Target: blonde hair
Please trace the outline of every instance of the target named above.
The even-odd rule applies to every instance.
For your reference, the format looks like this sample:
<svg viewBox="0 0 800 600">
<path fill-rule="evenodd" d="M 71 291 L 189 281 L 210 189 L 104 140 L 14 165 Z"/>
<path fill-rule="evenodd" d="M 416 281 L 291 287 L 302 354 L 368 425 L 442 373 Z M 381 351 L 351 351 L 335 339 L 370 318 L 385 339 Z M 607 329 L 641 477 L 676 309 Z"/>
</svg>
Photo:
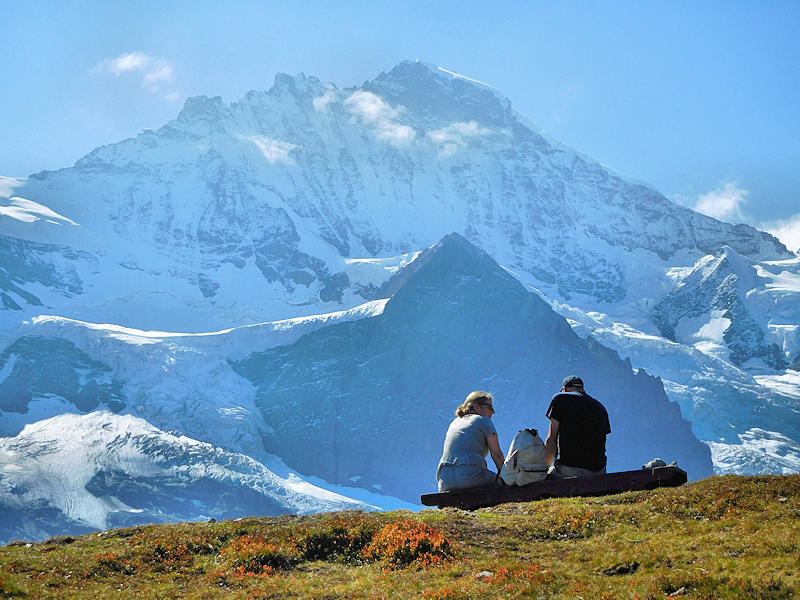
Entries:
<svg viewBox="0 0 800 600">
<path fill-rule="evenodd" d="M 467 396 L 465 400 L 457 409 L 455 415 L 462 418 L 468 414 L 477 414 L 476 406 L 480 403 L 481 400 L 488 400 L 493 403 L 493 397 L 491 393 L 483 391 L 473 391 Z"/>
</svg>

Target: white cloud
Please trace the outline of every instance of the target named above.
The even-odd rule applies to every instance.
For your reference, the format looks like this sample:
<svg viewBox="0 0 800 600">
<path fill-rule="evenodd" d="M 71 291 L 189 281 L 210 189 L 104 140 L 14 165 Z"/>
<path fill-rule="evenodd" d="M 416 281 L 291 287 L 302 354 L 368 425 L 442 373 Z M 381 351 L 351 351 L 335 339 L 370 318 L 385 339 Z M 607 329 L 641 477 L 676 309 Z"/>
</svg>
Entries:
<svg viewBox="0 0 800 600">
<path fill-rule="evenodd" d="M 384 139 L 392 143 L 399 145 L 405 144 L 411 142 L 415 138 L 416 133 L 411 127 L 403 125 L 391 123 L 383 123 L 379 129 L 378 136 L 379 138 Z"/>
<path fill-rule="evenodd" d="M 745 221 L 741 208 L 746 201 L 746 197 L 749 193 L 748 190 L 740 188 L 734 182 L 728 182 L 709 193 L 699 196 L 693 210 L 723 221 L 736 221 L 740 222 Z"/>
<path fill-rule="evenodd" d="M 143 76 L 143 81 L 146 86 L 157 87 L 165 83 L 171 83 L 174 79 L 173 68 L 167 64 L 159 64 L 146 71 Z"/>
<path fill-rule="evenodd" d="M 357 90 L 344 103 L 350 107 L 351 111 L 359 115 L 365 123 L 375 124 L 387 121 L 392 121 L 400 115 L 400 110 L 392 107 L 381 98 L 374 93 L 361 90 Z"/>
<path fill-rule="evenodd" d="M 287 164 L 294 164 L 294 160 L 290 156 L 290 152 L 300 146 L 284 141 L 272 139 L 265 136 L 244 136 L 243 139 L 253 142 L 259 149 L 268 162 L 272 164 L 279 162 Z"/>
<path fill-rule="evenodd" d="M 415 129 L 397 122 L 403 108 L 394 108 L 374 93 L 358 90 L 345 100 L 345 104 L 353 115 L 358 118 L 364 123 L 374 128 L 379 139 L 384 139 L 396 145 L 400 145 L 412 142 L 416 135 Z"/>
<path fill-rule="evenodd" d="M 134 74 L 139 76 L 142 87 L 152 94 L 162 94 L 166 100 L 175 100 L 181 95 L 178 91 L 171 88 L 175 78 L 174 68 L 170 63 L 162 59 L 152 57 L 144 53 L 138 52 L 130 52 L 111 59 L 107 59 L 97 64 L 91 72 L 111 74 L 117 77 L 126 74 Z"/>
<path fill-rule="evenodd" d="M 800 254 L 800 213 L 798 213 L 785 220 L 779 220 L 762 223 L 758 228 L 770 233 L 779 239 L 790 250 Z"/>
<path fill-rule="evenodd" d="M 426 135 L 433 143 L 437 145 L 441 156 L 450 156 L 469 143 L 470 138 L 489 135 L 493 132 L 490 129 L 481 127 L 474 121 L 468 122 L 455 122 L 441 129 L 430 131 Z"/>
<path fill-rule="evenodd" d="M 676 196 L 675 200 L 692 208 L 697 211 L 720 220 L 731 222 L 748 223 L 760 230 L 765 231 L 775 236 L 790 250 L 800 254 L 800 212 L 786 219 L 780 219 L 758 223 L 744 212 L 743 208 L 747 202 L 748 190 L 739 187 L 733 182 L 727 182 L 711 192 L 699 196 L 694 204 L 683 196 Z"/>
<path fill-rule="evenodd" d="M 329 89 L 321 96 L 317 97 L 313 99 L 313 104 L 316 111 L 320 112 L 326 109 L 329 103 L 335 99 L 335 94 L 334 90 Z"/>
<path fill-rule="evenodd" d="M 145 68 L 152 62 L 152 58 L 142 53 L 134 52 L 124 54 L 114 59 L 110 59 L 100 64 L 105 64 L 107 70 L 117 76 L 125 72 L 141 70 Z"/>
</svg>

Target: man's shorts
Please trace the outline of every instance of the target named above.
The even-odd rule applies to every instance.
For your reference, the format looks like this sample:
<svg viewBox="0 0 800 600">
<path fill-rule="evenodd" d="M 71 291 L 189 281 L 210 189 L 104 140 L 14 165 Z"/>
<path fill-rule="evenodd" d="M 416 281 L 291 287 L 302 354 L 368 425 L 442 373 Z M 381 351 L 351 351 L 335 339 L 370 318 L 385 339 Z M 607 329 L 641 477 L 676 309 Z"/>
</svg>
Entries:
<svg viewBox="0 0 800 600">
<path fill-rule="evenodd" d="M 604 468 L 598 471 L 593 471 L 586 469 L 577 467 L 573 467 L 562 464 L 558 461 L 556 461 L 553 467 L 550 468 L 547 475 L 547 479 L 562 479 L 572 477 L 591 477 L 606 474 L 606 469 Z"/>
</svg>

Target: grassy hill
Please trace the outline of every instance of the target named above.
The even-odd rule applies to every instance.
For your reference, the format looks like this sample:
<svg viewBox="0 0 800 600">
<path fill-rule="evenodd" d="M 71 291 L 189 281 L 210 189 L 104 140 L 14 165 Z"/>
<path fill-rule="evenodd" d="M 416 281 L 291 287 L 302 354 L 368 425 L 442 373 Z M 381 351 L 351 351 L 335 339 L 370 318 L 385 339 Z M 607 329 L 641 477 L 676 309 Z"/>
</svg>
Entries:
<svg viewBox="0 0 800 600">
<path fill-rule="evenodd" d="M 138 600 L 172 598 L 366 598 L 482 599 L 491 598 L 706 598 L 793 598 L 800 594 L 800 475 L 785 476 L 713 477 L 682 487 L 593 498 L 555 499 L 532 503 L 508 504 L 469 513 L 455 509 L 369 514 L 350 512 L 298 517 L 250 518 L 224 522 L 157 525 L 102 532 L 76 538 L 60 537 L 41 543 L 14 542 L 0 549 L 0 598 L 134 598 Z"/>
</svg>

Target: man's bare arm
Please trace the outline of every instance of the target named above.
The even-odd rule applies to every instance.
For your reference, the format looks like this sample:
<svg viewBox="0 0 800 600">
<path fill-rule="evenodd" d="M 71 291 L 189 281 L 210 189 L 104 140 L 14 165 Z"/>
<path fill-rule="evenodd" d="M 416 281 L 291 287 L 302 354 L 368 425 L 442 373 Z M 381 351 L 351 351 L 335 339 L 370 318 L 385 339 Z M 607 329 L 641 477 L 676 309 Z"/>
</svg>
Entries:
<svg viewBox="0 0 800 600">
<path fill-rule="evenodd" d="M 545 443 L 546 453 L 546 460 L 548 466 L 553 464 L 557 454 L 557 444 L 559 428 L 559 423 L 556 419 L 550 418 L 550 425 L 548 435 Z"/>
</svg>

